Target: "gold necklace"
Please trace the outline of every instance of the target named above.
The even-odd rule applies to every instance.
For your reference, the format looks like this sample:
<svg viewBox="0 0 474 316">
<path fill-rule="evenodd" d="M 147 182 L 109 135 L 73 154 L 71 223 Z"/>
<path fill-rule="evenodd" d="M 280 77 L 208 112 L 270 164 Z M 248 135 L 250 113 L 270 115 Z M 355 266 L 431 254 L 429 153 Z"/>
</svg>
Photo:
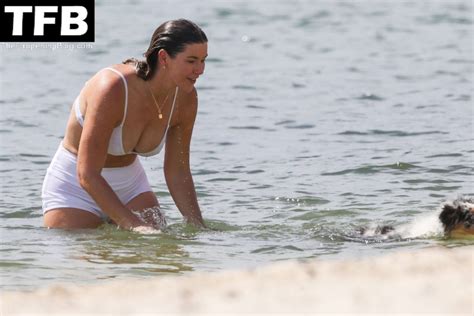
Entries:
<svg viewBox="0 0 474 316">
<path fill-rule="evenodd" d="M 163 118 L 163 114 L 162 113 L 161 108 L 158 104 L 154 95 L 147 81 L 146 83 L 147 87 L 152 97 L 157 108 L 159 113 L 158 117 L 161 119 Z M 165 98 L 162 104 L 163 107 L 169 96 L 170 92 L 169 90 L 168 93 Z"/>
</svg>

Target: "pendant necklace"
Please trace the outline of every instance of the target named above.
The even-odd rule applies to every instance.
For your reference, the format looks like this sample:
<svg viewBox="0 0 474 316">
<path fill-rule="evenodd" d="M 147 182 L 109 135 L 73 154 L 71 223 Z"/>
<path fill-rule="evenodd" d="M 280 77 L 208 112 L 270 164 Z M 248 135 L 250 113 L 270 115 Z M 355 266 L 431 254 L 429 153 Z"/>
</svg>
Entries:
<svg viewBox="0 0 474 316">
<path fill-rule="evenodd" d="M 159 113 L 158 117 L 161 119 L 163 118 L 163 113 L 162 115 L 161 107 L 159 106 L 157 101 L 147 81 L 146 84 L 151 95 L 157 108 Z M 162 104 L 163 107 L 169 96 L 170 92 L 169 90 L 168 93 L 165 98 Z"/>
</svg>

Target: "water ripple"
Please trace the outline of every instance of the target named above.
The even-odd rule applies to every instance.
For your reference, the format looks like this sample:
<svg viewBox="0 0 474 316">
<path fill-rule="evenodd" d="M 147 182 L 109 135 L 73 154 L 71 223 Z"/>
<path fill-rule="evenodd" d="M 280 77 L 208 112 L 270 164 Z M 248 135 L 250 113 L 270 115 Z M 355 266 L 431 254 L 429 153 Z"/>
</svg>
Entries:
<svg viewBox="0 0 474 316">
<path fill-rule="evenodd" d="M 254 90 L 258 89 L 254 86 L 242 85 L 236 85 L 232 86 L 233 89 L 240 90 Z"/>
<path fill-rule="evenodd" d="M 359 214 L 358 212 L 349 210 L 350 209 L 329 209 L 327 210 L 311 211 L 304 213 L 306 214 L 299 215 L 292 217 L 288 218 L 291 220 L 297 220 L 306 221 L 326 219 L 330 217 L 346 217 L 348 218 Z"/>
<path fill-rule="evenodd" d="M 445 13 L 441 14 L 435 14 L 428 17 L 418 18 L 416 20 L 424 24 L 434 25 L 439 24 L 445 23 L 450 24 L 457 24 L 472 25 L 472 20 L 466 17 L 453 16 L 453 15 L 448 13 Z M 472 8 L 471 11 L 472 13 Z"/>
<path fill-rule="evenodd" d="M 326 176 L 330 176 L 350 174 L 375 174 L 381 172 L 395 170 L 405 171 L 408 170 L 420 168 L 421 167 L 411 164 L 407 163 L 397 162 L 397 163 L 386 165 L 371 165 L 354 168 L 341 170 L 342 171 L 330 172 L 325 172 L 320 174 Z"/>
<path fill-rule="evenodd" d="M 251 251 L 252 254 L 265 253 L 275 254 L 276 253 L 280 251 L 281 252 L 286 253 L 285 249 L 286 250 L 295 251 L 304 251 L 304 250 L 300 248 L 293 245 L 287 245 L 283 246 L 279 245 L 274 245 L 270 246 L 267 246 L 259 248 L 256 249 Z"/>
<path fill-rule="evenodd" d="M 317 197 L 307 196 L 303 196 L 294 198 L 279 196 L 280 197 L 275 197 L 274 200 L 291 204 L 302 205 L 323 205 L 329 203 L 330 201 L 326 199 Z"/>
<path fill-rule="evenodd" d="M 315 127 L 315 125 L 313 124 L 302 124 L 300 125 L 290 125 L 285 127 L 285 128 L 290 129 L 311 129 Z"/>
<path fill-rule="evenodd" d="M 15 104 L 22 103 L 26 101 L 26 99 L 22 97 L 15 97 L 17 98 L 5 99 L 1 100 L 1 104 Z"/>
<path fill-rule="evenodd" d="M 208 182 L 232 182 L 240 179 L 236 178 L 230 178 L 218 177 L 220 178 L 216 178 L 205 180 Z"/>
<path fill-rule="evenodd" d="M 246 108 L 253 109 L 266 109 L 266 108 L 265 106 L 253 105 L 246 105 Z"/>
<path fill-rule="evenodd" d="M 228 128 L 232 129 L 236 129 L 239 130 L 243 129 L 244 130 L 259 130 L 262 128 L 259 126 L 231 126 Z"/>
<path fill-rule="evenodd" d="M 436 186 L 416 187 L 407 187 L 403 188 L 404 190 L 413 191 L 427 191 L 425 192 L 434 191 L 446 191 L 455 192 L 459 189 L 463 187 L 461 186 L 448 186 L 438 185 Z"/>
<path fill-rule="evenodd" d="M 379 101 L 383 101 L 386 99 L 382 97 L 374 94 L 369 93 L 365 93 L 360 96 L 355 98 L 357 100 L 362 100 Z"/>
<path fill-rule="evenodd" d="M 464 155 L 460 153 L 447 153 L 445 154 L 438 154 L 426 156 L 425 158 L 433 158 L 450 157 L 461 157 Z"/>
<path fill-rule="evenodd" d="M 3 212 L 0 214 L 0 218 L 8 219 L 15 218 L 31 218 L 40 217 L 43 215 L 37 211 L 41 208 L 39 207 L 35 207 L 37 208 L 15 211 Z"/>
<path fill-rule="evenodd" d="M 446 132 L 436 131 L 414 132 L 410 132 L 395 130 L 380 130 L 376 129 L 374 130 L 370 130 L 366 132 L 356 131 L 350 130 L 338 133 L 336 134 L 338 135 L 351 136 L 351 135 L 360 136 L 377 135 L 381 135 L 395 137 L 408 137 L 425 135 L 440 134 L 450 134 Z"/>
</svg>

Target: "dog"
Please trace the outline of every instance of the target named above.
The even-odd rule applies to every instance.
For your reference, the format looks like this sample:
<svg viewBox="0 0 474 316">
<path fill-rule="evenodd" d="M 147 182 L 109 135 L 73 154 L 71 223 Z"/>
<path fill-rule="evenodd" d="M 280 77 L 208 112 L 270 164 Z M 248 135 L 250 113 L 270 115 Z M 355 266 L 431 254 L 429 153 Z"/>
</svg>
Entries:
<svg viewBox="0 0 474 316">
<path fill-rule="evenodd" d="M 474 199 L 461 197 L 451 202 L 445 203 L 442 208 L 439 218 L 443 226 L 444 232 L 447 237 L 459 238 L 474 237 Z"/>
<path fill-rule="evenodd" d="M 441 207 L 441 211 L 438 218 L 441 223 L 444 232 L 444 236 L 448 238 L 474 238 L 474 198 L 469 198 L 461 197 L 452 201 L 444 203 Z M 393 226 L 389 225 L 381 225 L 374 228 L 363 227 L 357 228 L 357 233 L 364 236 L 373 236 L 396 237 L 400 235 L 396 233 L 401 229 L 397 229 Z"/>
</svg>

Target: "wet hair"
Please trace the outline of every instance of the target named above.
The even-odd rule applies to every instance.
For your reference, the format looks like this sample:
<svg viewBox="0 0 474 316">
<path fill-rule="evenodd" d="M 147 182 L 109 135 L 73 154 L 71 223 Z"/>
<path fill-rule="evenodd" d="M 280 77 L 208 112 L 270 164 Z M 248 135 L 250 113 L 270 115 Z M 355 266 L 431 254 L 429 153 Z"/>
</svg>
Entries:
<svg viewBox="0 0 474 316">
<path fill-rule="evenodd" d="M 459 224 L 463 224 L 465 228 L 469 229 L 472 226 L 474 226 L 474 214 L 470 210 L 465 204 L 465 202 L 471 203 L 474 201 L 471 199 L 459 199 L 461 200 L 456 200 L 451 203 L 444 204 L 443 208 L 439 216 L 439 219 L 443 225 L 444 230 L 445 234 L 450 234 L 455 227 Z"/>
<path fill-rule="evenodd" d="M 134 58 L 130 58 L 124 61 L 123 64 L 134 64 L 135 66 L 137 75 L 144 80 L 150 79 L 159 68 L 158 57 L 158 52 L 163 48 L 173 59 L 178 53 L 182 52 L 187 44 L 205 43 L 208 41 L 207 37 L 200 27 L 188 20 L 184 19 L 166 21 L 158 27 L 154 32 L 151 39 L 150 44 L 147 50 L 143 55 L 146 59 L 144 60 L 138 60 Z"/>
</svg>

